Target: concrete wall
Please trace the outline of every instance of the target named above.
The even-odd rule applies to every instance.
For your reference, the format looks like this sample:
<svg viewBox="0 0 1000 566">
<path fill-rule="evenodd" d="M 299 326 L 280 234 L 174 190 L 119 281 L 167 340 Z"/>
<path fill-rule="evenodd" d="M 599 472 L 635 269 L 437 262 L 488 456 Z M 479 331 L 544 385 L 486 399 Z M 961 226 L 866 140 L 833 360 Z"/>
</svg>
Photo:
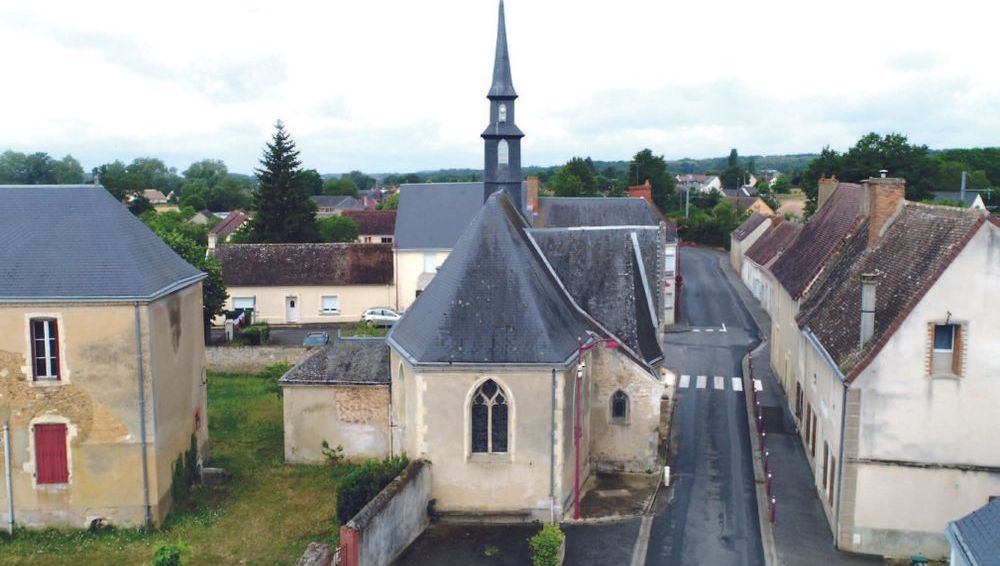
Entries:
<svg viewBox="0 0 1000 566">
<path fill-rule="evenodd" d="M 396 250 L 394 254 L 396 261 L 395 271 L 396 275 L 396 285 L 398 292 L 398 309 L 405 310 L 415 300 L 419 277 L 424 271 L 424 253 L 435 253 L 437 265 L 442 265 L 449 255 L 450 250 L 438 250 L 418 251 Z M 394 294 L 393 298 L 394 304 L 397 298 Z"/>
<path fill-rule="evenodd" d="M 274 324 L 282 324 L 289 323 L 286 310 L 286 298 L 292 296 L 297 297 L 298 323 L 330 323 L 358 321 L 366 309 L 372 307 L 391 307 L 396 299 L 392 285 L 352 285 L 348 286 L 263 286 L 253 287 L 231 286 L 227 289 L 230 296 L 226 303 L 226 309 L 232 309 L 234 297 L 256 297 L 255 321 L 264 321 Z M 339 296 L 340 314 L 321 313 L 322 296 Z M 215 323 L 222 324 L 222 319 L 218 318 Z"/>
<path fill-rule="evenodd" d="M 794 382 L 802 376 L 805 370 L 800 367 L 800 358 L 799 354 L 802 338 L 801 333 L 795 320 L 799 307 L 799 301 L 793 300 L 787 291 L 775 279 L 774 290 L 774 300 L 772 307 L 771 364 L 780 383 L 787 395 L 791 395 L 794 390 Z"/>
<path fill-rule="evenodd" d="M 388 385 L 360 385 L 333 384 L 329 385 L 296 385 L 283 387 L 285 458 L 288 463 L 319 463 L 325 460 L 321 447 L 325 439 L 331 447 L 343 446 L 345 456 L 350 459 L 382 458 L 390 453 L 390 394 Z"/>
<path fill-rule="evenodd" d="M 660 401 L 664 391 L 664 381 L 655 378 L 633 361 L 619 351 L 598 349 L 593 352 L 592 359 L 594 363 L 593 380 L 590 388 L 591 402 L 591 456 L 598 471 L 609 471 L 644 472 L 657 468 L 660 413 Z M 611 420 L 611 398 L 619 390 L 624 391 L 629 397 L 628 417 L 624 422 Z"/>
<path fill-rule="evenodd" d="M 742 274 L 743 260 L 746 253 L 760 237 L 763 234 L 770 228 L 771 224 L 770 220 L 765 220 L 741 241 L 731 235 L 730 262 L 731 266 L 738 274 Z M 759 212 L 756 209 L 752 212 Z M 773 214 L 772 211 L 767 214 Z"/>
<path fill-rule="evenodd" d="M 432 476 L 430 463 L 415 459 L 407 468 L 345 525 L 341 527 L 342 566 L 384 566 L 390 564 L 425 529 L 429 522 L 427 510 L 431 496 Z"/>
<path fill-rule="evenodd" d="M 279 363 L 286 363 L 293 366 L 303 360 L 309 352 L 308 348 L 298 347 L 272 346 L 219 346 L 205 348 L 206 368 L 211 371 L 229 373 L 252 373 L 260 371 L 268 366 Z"/>
</svg>

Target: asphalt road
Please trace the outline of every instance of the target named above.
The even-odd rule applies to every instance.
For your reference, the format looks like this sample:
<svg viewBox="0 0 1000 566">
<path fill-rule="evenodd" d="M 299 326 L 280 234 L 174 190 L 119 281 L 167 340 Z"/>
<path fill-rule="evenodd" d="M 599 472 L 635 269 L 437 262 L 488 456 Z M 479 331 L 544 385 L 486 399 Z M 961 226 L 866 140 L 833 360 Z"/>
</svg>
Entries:
<svg viewBox="0 0 1000 566">
<path fill-rule="evenodd" d="M 764 565 L 759 525 L 747 420 L 742 387 L 732 379 L 741 375 L 741 359 L 759 340 L 751 318 L 725 278 L 719 264 L 720 252 L 684 247 L 681 252 L 681 268 L 684 279 L 680 322 L 688 324 L 688 331 L 668 334 L 665 343 L 666 364 L 679 378 L 671 432 L 671 455 L 672 487 L 659 496 L 650 536 L 646 565 Z"/>
</svg>

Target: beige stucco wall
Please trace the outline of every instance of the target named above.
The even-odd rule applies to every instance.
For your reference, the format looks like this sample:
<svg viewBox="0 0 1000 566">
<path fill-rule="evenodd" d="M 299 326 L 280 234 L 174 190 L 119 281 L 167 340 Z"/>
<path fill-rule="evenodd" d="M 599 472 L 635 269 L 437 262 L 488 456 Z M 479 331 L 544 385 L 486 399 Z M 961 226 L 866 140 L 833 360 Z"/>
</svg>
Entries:
<svg viewBox="0 0 1000 566">
<path fill-rule="evenodd" d="M 730 262 L 733 269 L 739 274 L 742 272 L 743 264 L 743 259 L 747 251 L 751 248 L 761 235 L 765 233 L 771 225 L 770 220 L 765 220 L 741 241 L 731 235 Z M 772 214 L 765 211 L 764 214 Z"/>
<path fill-rule="evenodd" d="M 10 420 L 15 518 L 19 526 L 57 525 L 86 528 L 92 518 L 103 517 L 118 525 L 141 525 L 143 521 L 143 500 L 134 316 L 133 304 L 94 304 L 0 305 L 0 418 Z M 194 409 L 205 407 L 204 389 L 199 387 L 203 361 L 200 283 L 140 309 L 147 428 L 151 514 L 156 521 L 167 513 L 170 501 L 159 496 L 170 491 L 170 465 L 183 443 L 186 449 L 191 431 L 181 432 L 183 423 L 191 423 Z M 47 422 L 66 423 L 68 431 L 69 482 L 63 485 L 35 486 L 32 425 Z M 55 317 L 59 323 L 61 382 L 39 384 L 31 379 L 28 319 L 35 317 Z M 6 494 L 0 490 L 0 517 L 6 521 Z M 202 416 L 202 443 L 207 434 Z M 179 329 L 175 350 L 173 328 Z"/>
<path fill-rule="evenodd" d="M 431 253 L 435 254 L 438 267 L 442 265 L 449 255 L 450 250 L 417 250 L 413 251 L 401 250 L 394 251 L 396 263 L 396 284 L 398 291 L 398 309 L 405 310 L 415 300 L 419 277 L 424 271 L 424 253 Z M 396 301 L 395 295 L 392 301 Z"/>
<path fill-rule="evenodd" d="M 802 338 L 800 331 L 795 320 L 799 307 L 799 301 L 792 300 L 791 296 L 780 283 L 774 280 L 773 290 L 774 301 L 772 305 L 771 365 L 779 379 L 779 381 L 785 392 L 794 391 L 794 383 L 796 379 L 800 379 L 804 372 L 800 367 L 800 359 L 799 354 Z"/>
<path fill-rule="evenodd" d="M 331 447 L 343 446 L 345 458 L 351 459 L 382 458 L 390 453 L 389 421 L 390 409 L 390 394 L 388 385 L 297 385 L 283 387 L 285 458 L 288 463 L 319 463 L 325 460 L 322 450 L 322 443 L 325 439 Z"/>
<path fill-rule="evenodd" d="M 232 309 L 233 297 L 256 297 L 255 317 L 257 321 L 264 321 L 274 324 L 284 324 L 289 322 L 286 311 L 286 297 L 297 296 L 299 323 L 330 323 L 358 321 L 366 309 L 372 307 L 392 307 L 395 297 L 392 285 L 352 285 L 350 286 L 300 286 L 250 287 L 232 286 L 228 287 L 229 298 L 225 308 Z M 339 296 L 340 314 L 321 314 L 322 296 Z M 217 319 L 217 323 L 222 323 L 222 319 Z"/>
</svg>

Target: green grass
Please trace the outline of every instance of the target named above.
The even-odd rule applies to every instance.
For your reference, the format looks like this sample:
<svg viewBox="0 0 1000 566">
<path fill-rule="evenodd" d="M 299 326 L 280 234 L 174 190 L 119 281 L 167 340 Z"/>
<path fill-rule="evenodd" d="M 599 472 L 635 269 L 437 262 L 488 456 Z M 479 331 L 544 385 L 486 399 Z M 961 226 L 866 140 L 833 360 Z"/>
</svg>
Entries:
<svg viewBox="0 0 1000 566">
<path fill-rule="evenodd" d="M 232 481 L 222 486 L 194 489 L 187 503 L 176 507 L 161 529 L 148 533 L 135 529 L 118 529 L 101 533 L 73 530 L 18 531 L 13 538 L 0 543 L 0 563 L 7 565 L 35 564 L 118 565 L 148 564 L 157 543 L 164 541 L 181 541 L 191 547 L 188 565 L 245 564 L 251 565 L 294 564 L 309 542 L 318 541 L 336 545 L 338 538 L 335 505 L 335 477 L 329 466 L 287 466 L 283 464 L 282 404 L 273 382 L 282 372 L 271 371 L 256 375 L 209 374 L 208 393 L 209 398 L 210 466 L 225 467 L 233 476 Z"/>
</svg>

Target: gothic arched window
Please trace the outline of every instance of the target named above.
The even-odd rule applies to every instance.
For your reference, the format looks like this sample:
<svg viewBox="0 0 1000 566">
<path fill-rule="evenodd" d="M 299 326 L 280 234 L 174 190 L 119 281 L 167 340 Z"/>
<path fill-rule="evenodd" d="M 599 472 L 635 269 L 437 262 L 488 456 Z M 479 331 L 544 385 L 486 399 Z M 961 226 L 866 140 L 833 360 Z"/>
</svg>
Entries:
<svg viewBox="0 0 1000 566">
<path fill-rule="evenodd" d="M 498 165 L 509 165 L 509 148 L 507 140 L 500 140 L 498 143 Z"/>
<path fill-rule="evenodd" d="M 500 104 L 498 110 L 498 122 L 503 123 L 507 122 L 507 108 L 505 104 Z"/>
<path fill-rule="evenodd" d="M 627 394 L 621 390 L 617 390 L 611 397 L 611 417 L 612 421 L 622 423 L 627 422 L 629 409 L 629 398 Z"/>
<path fill-rule="evenodd" d="M 472 397 L 471 411 L 472 453 L 507 453 L 508 441 L 508 402 L 507 397 L 502 388 L 492 380 L 487 380 L 481 384 Z"/>
</svg>

